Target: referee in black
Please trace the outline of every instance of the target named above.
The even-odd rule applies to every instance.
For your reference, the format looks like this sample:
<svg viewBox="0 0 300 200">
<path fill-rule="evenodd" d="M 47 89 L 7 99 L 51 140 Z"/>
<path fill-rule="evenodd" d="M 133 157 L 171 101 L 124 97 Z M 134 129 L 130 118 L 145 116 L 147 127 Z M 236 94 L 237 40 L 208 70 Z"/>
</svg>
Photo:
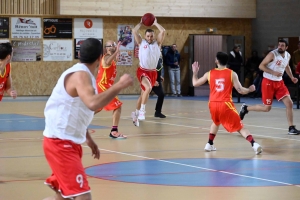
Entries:
<svg viewBox="0 0 300 200">
<path fill-rule="evenodd" d="M 161 112 L 163 103 L 164 101 L 164 97 L 165 95 L 163 90 L 162 83 L 164 81 L 163 74 L 163 64 L 162 55 L 159 59 L 156 70 L 157 70 L 157 78 L 158 86 L 154 86 L 152 87 L 152 91 L 158 96 L 156 105 L 155 110 L 155 112 L 154 117 L 165 118 L 167 117 Z"/>
</svg>

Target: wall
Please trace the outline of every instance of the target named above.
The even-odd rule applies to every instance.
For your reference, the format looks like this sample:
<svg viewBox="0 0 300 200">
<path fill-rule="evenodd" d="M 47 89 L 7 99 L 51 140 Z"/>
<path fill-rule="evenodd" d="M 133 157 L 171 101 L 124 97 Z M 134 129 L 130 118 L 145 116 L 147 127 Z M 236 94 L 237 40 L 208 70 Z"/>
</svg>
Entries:
<svg viewBox="0 0 300 200">
<path fill-rule="evenodd" d="M 0 5 L 0 11 L 1 15 L 10 14 L 34 14 L 38 15 L 45 14 L 56 14 L 57 12 L 57 0 L 1 0 Z"/>
<path fill-rule="evenodd" d="M 145 13 L 150 12 L 156 16 L 173 17 L 194 17 L 217 18 L 254 18 L 256 15 L 256 0 L 182 0 L 108 0 L 91 0 L 87 1 L 77 0 L 60 0 L 58 4 L 58 14 L 65 15 L 84 15 L 107 16 L 141 16 Z"/>
<path fill-rule="evenodd" d="M 188 46 L 188 38 L 189 34 L 205 34 L 206 27 L 216 27 L 218 30 L 218 34 L 231 35 L 245 35 L 246 41 L 246 55 L 249 55 L 251 47 L 251 19 L 208 19 L 186 18 L 158 18 L 158 22 L 168 31 L 163 45 L 168 45 L 176 43 L 180 52 L 182 57 L 181 70 L 182 94 L 188 94 L 188 53 L 183 53 L 184 46 Z M 18 91 L 19 95 L 49 95 L 51 92 L 58 78 L 63 71 L 71 66 L 79 60 L 75 60 L 71 62 L 12 62 L 13 70 L 12 74 L 14 85 Z M 103 17 L 104 29 L 104 42 L 109 39 L 117 40 L 117 24 L 131 24 L 136 25 L 140 19 L 139 17 Z M 118 75 L 125 73 L 129 73 L 135 77 L 135 72 L 138 65 L 138 59 L 133 59 L 133 66 L 118 66 Z M 134 86 L 123 91 L 122 94 L 137 94 L 140 90 L 136 77 L 136 81 Z M 166 80 L 165 87 L 166 92 L 169 93 L 168 80 Z M 145 31 L 145 27 L 140 30 L 141 35 Z"/>
<path fill-rule="evenodd" d="M 257 0 L 257 15 L 255 20 L 254 18 L 252 23 L 253 31 L 253 49 L 257 49 L 260 54 L 264 51 L 268 50 L 268 46 L 277 45 L 278 37 L 300 37 L 300 22 L 299 18 L 300 2 L 299 0 L 284 0 L 286 1 L 278 0 Z"/>
</svg>

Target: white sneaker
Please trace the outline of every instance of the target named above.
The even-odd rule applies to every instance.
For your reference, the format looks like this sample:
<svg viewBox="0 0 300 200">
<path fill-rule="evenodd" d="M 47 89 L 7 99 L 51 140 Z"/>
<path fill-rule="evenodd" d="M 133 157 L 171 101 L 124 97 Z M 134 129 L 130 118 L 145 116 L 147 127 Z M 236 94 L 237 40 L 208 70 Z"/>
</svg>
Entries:
<svg viewBox="0 0 300 200">
<path fill-rule="evenodd" d="M 145 113 L 147 113 L 143 110 L 139 110 L 138 120 L 145 120 Z"/>
<path fill-rule="evenodd" d="M 255 142 L 254 144 L 253 142 L 253 147 L 252 147 L 256 154 L 257 155 L 261 153 L 262 152 L 262 148 L 259 144 Z"/>
<path fill-rule="evenodd" d="M 214 151 L 216 151 L 216 149 L 212 144 L 211 146 L 208 142 L 205 146 L 204 150 L 209 152 Z"/>
<path fill-rule="evenodd" d="M 139 127 L 139 121 L 137 117 L 135 112 L 132 112 L 131 115 L 133 122 L 134 125 L 138 127 Z"/>
</svg>

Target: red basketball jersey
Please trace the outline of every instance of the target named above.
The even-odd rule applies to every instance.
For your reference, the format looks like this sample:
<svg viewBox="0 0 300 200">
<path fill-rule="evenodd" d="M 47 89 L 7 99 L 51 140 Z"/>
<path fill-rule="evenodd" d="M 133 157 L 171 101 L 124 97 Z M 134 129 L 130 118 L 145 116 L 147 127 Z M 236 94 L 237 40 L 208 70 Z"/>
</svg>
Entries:
<svg viewBox="0 0 300 200">
<path fill-rule="evenodd" d="M 231 102 L 232 100 L 232 90 L 233 86 L 232 77 L 232 70 L 228 69 L 229 68 L 221 69 L 215 68 L 217 69 L 214 69 L 210 70 L 208 77 L 209 82 L 210 86 L 210 102 L 221 102 L 219 101 L 227 102 Z"/>
<path fill-rule="evenodd" d="M 6 88 L 6 83 L 9 77 L 10 72 L 11 68 L 11 64 L 9 62 L 5 67 L 4 72 L 3 70 L 3 75 L 1 72 L 0 75 L 0 99 L 1 101 Z"/>
<path fill-rule="evenodd" d="M 114 83 L 115 77 L 116 79 L 117 72 L 116 65 L 115 61 L 112 61 L 111 65 L 107 67 L 104 67 L 104 57 L 106 56 L 103 56 L 102 61 L 101 59 L 99 70 L 98 69 L 97 82 L 98 86 L 101 88 L 103 87 L 107 89 L 107 88 L 111 87 Z"/>
</svg>

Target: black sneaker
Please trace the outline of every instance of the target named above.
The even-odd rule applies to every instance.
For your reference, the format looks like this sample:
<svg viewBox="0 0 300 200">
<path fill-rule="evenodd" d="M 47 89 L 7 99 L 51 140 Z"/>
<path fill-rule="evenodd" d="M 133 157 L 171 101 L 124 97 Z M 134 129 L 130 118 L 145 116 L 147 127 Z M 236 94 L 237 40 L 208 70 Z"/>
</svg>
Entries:
<svg viewBox="0 0 300 200">
<path fill-rule="evenodd" d="M 165 118 L 167 117 L 163 114 L 161 113 L 156 113 L 155 112 L 154 117 Z"/>
<path fill-rule="evenodd" d="M 177 97 L 182 97 L 182 95 L 180 94 L 178 94 Z"/>
<path fill-rule="evenodd" d="M 240 119 L 243 120 L 245 115 L 248 113 L 247 107 L 249 107 L 245 104 L 242 104 L 241 108 L 239 112 Z"/>
<path fill-rule="evenodd" d="M 300 134 L 299 130 L 296 129 L 295 126 L 291 126 L 290 125 L 288 134 L 291 135 L 299 135 Z"/>
</svg>

